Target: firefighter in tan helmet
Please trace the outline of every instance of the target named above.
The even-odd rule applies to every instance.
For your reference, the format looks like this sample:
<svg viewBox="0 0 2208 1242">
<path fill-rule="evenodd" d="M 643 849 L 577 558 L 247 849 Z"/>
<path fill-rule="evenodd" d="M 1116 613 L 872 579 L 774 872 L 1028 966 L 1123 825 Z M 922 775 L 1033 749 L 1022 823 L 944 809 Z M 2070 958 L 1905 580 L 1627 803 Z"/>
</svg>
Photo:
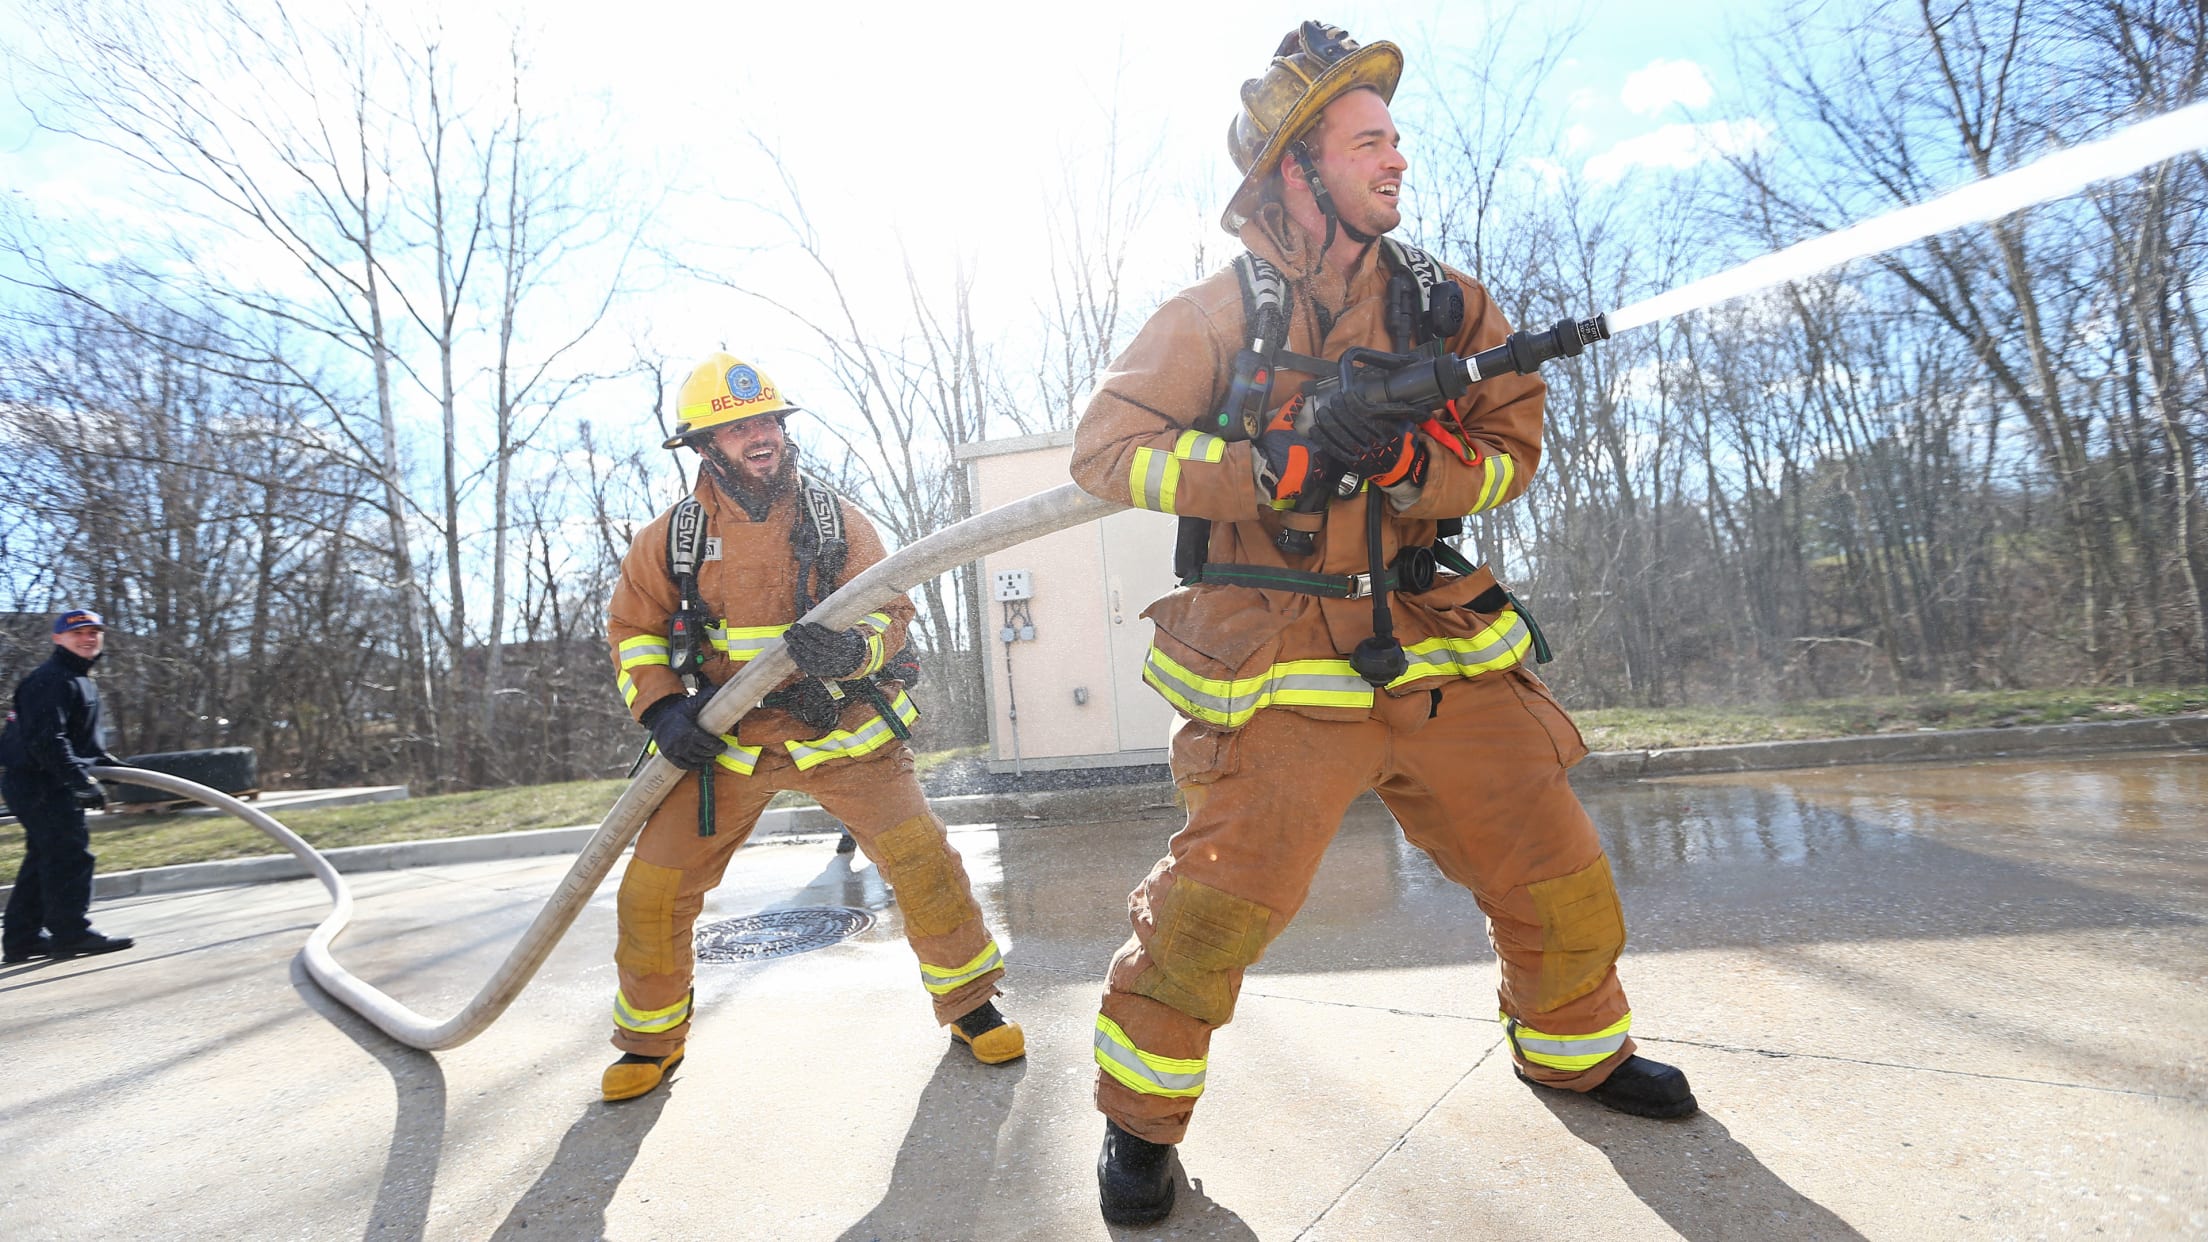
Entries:
<svg viewBox="0 0 2208 1242">
<path fill-rule="evenodd" d="M 613 1044 L 623 1054 L 602 1075 L 603 1098 L 614 1101 L 647 1094 L 681 1061 L 692 1018 L 693 928 L 704 899 L 777 791 L 799 789 L 843 821 L 892 887 L 936 1019 L 985 1064 L 1022 1057 L 1025 1037 L 995 1006 L 1004 961 L 970 889 L 961 859 L 923 798 L 905 740 L 918 714 L 906 689 L 914 671 L 900 653 L 913 605 L 902 596 L 840 633 L 798 619 L 849 578 L 883 558 L 881 539 L 864 515 L 800 469 L 783 421 L 794 410 L 765 372 L 722 352 L 699 364 L 679 390 L 679 427 L 665 447 L 695 450 L 701 466 L 692 494 L 639 531 L 624 559 L 607 618 L 618 687 L 630 711 L 650 730 L 654 748 L 687 773 L 644 826 L 619 889 Z M 730 734 L 710 734 L 696 720 L 713 689 L 778 641 L 787 646 L 800 672 L 741 718 Z"/>
<path fill-rule="evenodd" d="M 1098 1171 L 1103 1215 L 1114 1224 L 1150 1224 L 1172 1210 L 1172 1156 L 1206 1084 L 1211 1033 L 1231 1020 L 1244 973 L 1293 920 L 1343 812 L 1362 791 L 1376 790 L 1409 838 L 1482 905 L 1500 965 L 1499 1013 L 1516 1074 L 1538 1088 L 1577 1092 L 1613 1109 L 1649 1117 L 1685 1117 L 1697 1104 L 1681 1071 L 1637 1056 L 1616 965 L 1625 929 L 1607 858 L 1565 774 L 1586 751 L 1574 726 L 1529 667 L 1544 648 L 1529 615 L 1490 573 L 1436 538 L 1446 525 L 1516 499 L 1532 481 L 1542 442 L 1543 385 L 1535 375 L 1493 377 L 1445 408 L 1378 417 L 1314 386 L 1351 347 L 1470 355 L 1502 343 L 1510 328 L 1479 283 L 1394 238 L 1407 164 L 1388 108 L 1404 62 L 1392 43 L 1357 44 L 1340 29 L 1309 21 L 1283 40 L 1262 76 L 1244 83 L 1228 146 L 1243 176 L 1221 222 L 1248 250 L 1233 265 L 1166 302 L 1105 374 L 1076 431 L 1073 477 L 1095 495 L 1180 518 L 1179 588 L 1146 611 L 1156 631 L 1143 676 L 1179 713 L 1170 759 L 1188 821 L 1129 899 L 1133 934 L 1112 961 L 1094 1035 L 1097 1104 L 1108 1120 Z M 1345 1029 L 1337 1063 L 1303 1069 L 1353 1083 L 1365 1056 Z"/>
</svg>

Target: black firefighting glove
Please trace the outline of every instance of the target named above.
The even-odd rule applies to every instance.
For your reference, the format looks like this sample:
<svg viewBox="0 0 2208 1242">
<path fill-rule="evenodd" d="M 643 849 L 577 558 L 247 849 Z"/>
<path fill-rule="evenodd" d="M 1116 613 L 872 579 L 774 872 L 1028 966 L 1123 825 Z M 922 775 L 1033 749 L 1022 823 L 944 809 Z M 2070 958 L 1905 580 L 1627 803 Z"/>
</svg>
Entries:
<svg viewBox="0 0 2208 1242">
<path fill-rule="evenodd" d="M 679 768 L 689 771 L 704 771 L 712 767 L 724 748 L 722 740 L 699 725 L 696 718 L 710 696 L 701 694 L 692 696 L 672 695 L 663 698 L 647 709 L 640 718 L 650 731 L 660 754 Z"/>
<path fill-rule="evenodd" d="M 921 680 L 921 668 L 916 654 L 908 646 L 902 648 L 885 662 L 880 673 L 899 682 L 908 690 L 916 688 Z"/>
<path fill-rule="evenodd" d="M 818 737 L 833 731 L 839 723 L 843 704 L 832 695 L 824 681 L 808 676 L 774 693 L 765 700 L 766 705 L 785 711 L 811 731 L 810 736 Z"/>
<path fill-rule="evenodd" d="M 1393 462 L 1388 450 L 1400 443 L 1409 427 L 1405 422 L 1374 417 L 1352 410 L 1340 392 L 1329 392 L 1309 400 L 1298 416 L 1298 422 L 1307 428 L 1307 434 L 1318 449 L 1338 463 L 1362 463 L 1384 457 Z M 1372 471 L 1359 467 L 1360 477 L 1372 477 Z"/>
<path fill-rule="evenodd" d="M 1400 509 L 1415 501 L 1422 490 L 1431 460 L 1427 444 L 1414 428 L 1406 423 L 1399 424 L 1393 437 L 1371 444 L 1365 453 L 1351 462 L 1348 468 L 1359 476 L 1385 489 Z"/>
<path fill-rule="evenodd" d="M 866 662 L 869 652 L 866 636 L 855 628 L 836 632 L 814 622 L 801 621 L 791 625 L 784 633 L 784 641 L 799 670 L 809 677 L 835 680 L 852 677 Z"/>
</svg>

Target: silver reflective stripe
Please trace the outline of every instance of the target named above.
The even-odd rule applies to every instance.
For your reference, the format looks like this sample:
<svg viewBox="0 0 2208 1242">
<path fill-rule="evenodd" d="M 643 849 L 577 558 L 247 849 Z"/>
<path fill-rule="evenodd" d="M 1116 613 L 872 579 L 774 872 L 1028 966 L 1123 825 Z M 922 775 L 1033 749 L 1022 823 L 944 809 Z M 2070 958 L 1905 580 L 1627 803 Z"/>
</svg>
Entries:
<svg viewBox="0 0 2208 1242">
<path fill-rule="evenodd" d="M 1167 658 L 1153 646 L 1146 655 L 1146 670 L 1155 680 L 1170 683 L 1173 691 L 1201 714 L 1213 715 L 1227 721 L 1245 717 L 1272 701 L 1293 701 L 1309 705 L 1354 706 L 1358 704 L 1333 701 L 1333 696 L 1349 696 L 1369 706 L 1371 686 L 1355 674 L 1299 673 L 1280 672 L 1278 665 L 1270 675 L 1254 681 L 1250 690 L 1224 695 L 1215 693 L 1162 663 Z"/>
<path fill-rule="evenodd" d="M 1555 1057 L 1584 1057 L 1605 1058 L 1622 1048 L 1628 1034 L 1623 1031 L 1610 1035 L 1582 1038 L 1547 1038 L 1528 1034 L 1521 1026 L 1515 1034 L 1515 1041 L 1520 1050 L 1528 1055 L 1539 1054 Z"/>
<path fill-rule="evenodd" d="M 633 1008 L 622 993 L 617 990 L 613 1011 L 615 1022 L 623 1028 L 641 1033 L 656 1033 L 668 1030 L 689 1020 L 692 998 L 688 995 L 675 1005 L 656 1011 L 640 1011 Z"/>
<path fill-rule="evenodd" d="M 1223 459 L 1226 443 L 1222 438 L 1191 430 L 1184 432 L 1177 440 L 1172 455 L 1185 460 L 1198 460 L 1210 463 L 1217 463 Z"/>
<path fill-rule="evenodd" d="M 1095 1056 L 1100 1066 L 1113 1078 L 1137 1093 L 1174 1097 L 1192 1097 L 1202 1093 L 1207 1073 L 1202 1060 L 1191 1061 L 1145 1055 L 1133 1046 L 1123 1030 L 1108 1018 L 1099 1015 L 1094 1042 Z M 1186 1072 L 1164 1067 L 1194 1065 L 1199 1068 Z"/>
<path fill-rule="evenodd" d="M 1451 671 L 1478 666 L 1483 667 L 1508 657 L 1531 636 L 1522 618 L 1512 611 L 1504 620 L 1504 627 L 1494 639 L 1484 645 L 1466 650 L 1445 643 L 1424 650 L 1425 643 L 1416 644 L 1405 652 L 1414 673 L 1423 665 L 1435 671 Z"/>
<path fill-rule="evenodd" d="M 1001 969 L 1003 961 L 998 945 L 992 940 L 979 957 L 965 967 L 947 971 L 921 963 L 924 987 L 932 993 L 940 995 L 954 991 L 992 971 Z"/>
<path fill-rule="evenodd" d="M 707 628 L 707 637 L 713 647 L 724 652 L 735 662 L 743 662 L 755 657 L 763 651 L 770 642 L 778 641 L 780 636 L 779 630 L 773 635 L 748 634 L 732 636 L 726 627 L 715 626 Z"/>
<path fill-rule="evenodd" d="M 1136 506 L 1153 511 L 1165 511 L 1164 495 L 1169 470 L 1177 470 L 1177 464 L 1169 453 L 1146 448 L 1137 451 L 1144 456 L 1141 489 L 1134 499 Z"/>
<path fill-rule="evenodd" d="M 648 663 L 666 664 L 671 650 L 665 642 L 637 642 L 623 643 L 621 655 L 621 666 L 625 668 L 635 667 Z"/>
</svg>

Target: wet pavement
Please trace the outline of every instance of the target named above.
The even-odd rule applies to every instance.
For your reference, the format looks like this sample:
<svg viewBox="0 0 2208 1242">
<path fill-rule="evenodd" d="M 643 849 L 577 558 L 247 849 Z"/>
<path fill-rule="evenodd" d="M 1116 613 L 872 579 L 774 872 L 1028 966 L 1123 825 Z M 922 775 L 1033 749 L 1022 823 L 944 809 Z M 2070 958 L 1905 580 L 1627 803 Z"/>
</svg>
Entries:
<svg viewBox="0 0 2208 1242">
<path fill-rule="evenodd" d="M 1494 965 L 1477 908 L 1372 808 L 1348 817 L 1300 918 L 1249 976 L 1235 1022 L 1215 1039 L 1209 1089 L 1180 1159 L 1189 1182 L 1164 1226 L 1113 1232 L 1095 1215 L 1089 1035 L 1102 965 L 1126 933 L 1123 899 L 1175 827 L 1170 818 L 953 833 L 1015 972 L 1006 1010 L 1027 1027 L 1030 1057 L 1006 1067 L 979 1067 L 933 1026 L 887 890 L 871 866 L 832 854 L 832 840 L 758 842 L 738 855 L 705 918 L 816 904 L 865 908 L 877 921 L 852 940 L 796 956 L 701 968 L 691 1054 L 665 1091 L 619 1106 L 596 1100 L 611 995 L 614 881 L 607 882 L 515 1008 L 474 1043 L 434 1056 L 400 1048 L 325 998 L 291 959 L 327 904 L 311 881 L 101 901 L 95 919 L 141 944 L 124 955 L 0 968 L 0 1236 L 400 1238 L 1314 1238 L 1535 1236 L 1737 1238 L 2201 1236 L 2208 1226 L 2208 995 L 2208 755 L 2189 753 L 1672 778 L 1584 790 L 1612 854 L 1633 938 L 1623 968 L 1644 1053 L 1687 1069 L 1705 1112 L 1681 1123 L 1638 1121 L 1515 1083 L 1494 1020 Z M 566 869 L 563 859 L 520 859 L 354 876 L 358 912 L 338 958 L 426 1014 L 452 1013 L 491 970 Z"/>
</svg>

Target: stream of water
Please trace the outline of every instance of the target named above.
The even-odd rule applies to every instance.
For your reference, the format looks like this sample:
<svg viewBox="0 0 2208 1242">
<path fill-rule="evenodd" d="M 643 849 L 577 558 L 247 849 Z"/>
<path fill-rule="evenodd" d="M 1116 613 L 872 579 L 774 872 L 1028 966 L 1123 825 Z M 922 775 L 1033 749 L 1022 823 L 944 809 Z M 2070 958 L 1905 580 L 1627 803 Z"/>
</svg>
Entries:
<svg viewBox="0 0 2208 1242">
<path fill-rule="evenodd" d="M 1905 207 L 1792 246 L 1607 314 L 1612 334 L 1661 321 L 1778 284 L 1819 273 L 1858 258 L 1894 249 L 1945 231 L 1998 218 L 2030 206 L 2075 194 L 2091 185 L 2208 146 L 2208 100 L 2130 126 L 2105 138 L 2047 154 L 2019 168 L 1970 184 L 1923 203 Z"/>
</svg>

